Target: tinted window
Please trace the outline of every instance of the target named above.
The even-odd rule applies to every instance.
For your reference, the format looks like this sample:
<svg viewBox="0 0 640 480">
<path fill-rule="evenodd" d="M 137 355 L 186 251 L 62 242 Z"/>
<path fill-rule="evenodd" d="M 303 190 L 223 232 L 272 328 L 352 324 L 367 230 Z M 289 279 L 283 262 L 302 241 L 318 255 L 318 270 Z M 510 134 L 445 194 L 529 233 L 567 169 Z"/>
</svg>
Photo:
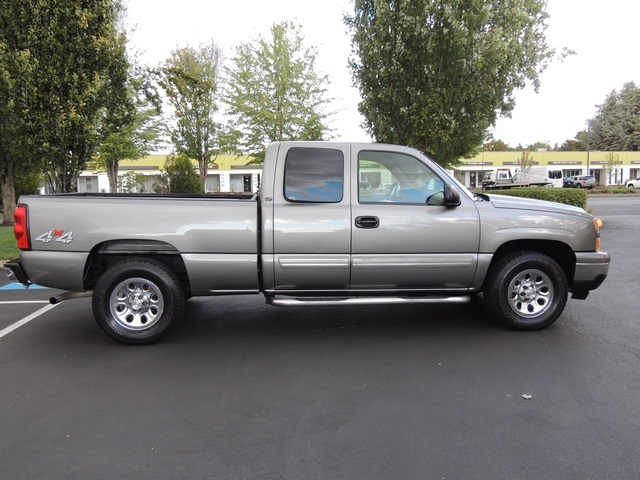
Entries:
<svg viewBox="0 0 640 480">
<path fill-rule="evenodd" d="M 334 149 L 314 148 L 291 148 L 287 154 L 285 168 L 284 195 L 288 201 L 297 202 L 330 203 L 340 203 L 343 197 L 344 175 L 344 157 L 342 152 Z"/>
</svg>

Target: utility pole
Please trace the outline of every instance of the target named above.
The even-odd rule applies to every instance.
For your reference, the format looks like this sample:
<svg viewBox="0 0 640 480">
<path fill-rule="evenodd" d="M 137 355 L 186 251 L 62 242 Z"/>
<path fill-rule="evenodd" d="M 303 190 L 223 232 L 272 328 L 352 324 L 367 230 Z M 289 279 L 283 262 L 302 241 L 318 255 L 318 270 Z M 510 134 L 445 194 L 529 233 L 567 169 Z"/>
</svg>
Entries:
<svg viewBox="0 0 640 480">
<path fill-rule="evenodd" d="M 587 159 L 586 164 L 587 166 L 586 171 L 586 175 L 591 175 L 590 170 L 590 121 L 587 121 L 587 128 L 588 126 L 587 133 Z"/>
</svg>

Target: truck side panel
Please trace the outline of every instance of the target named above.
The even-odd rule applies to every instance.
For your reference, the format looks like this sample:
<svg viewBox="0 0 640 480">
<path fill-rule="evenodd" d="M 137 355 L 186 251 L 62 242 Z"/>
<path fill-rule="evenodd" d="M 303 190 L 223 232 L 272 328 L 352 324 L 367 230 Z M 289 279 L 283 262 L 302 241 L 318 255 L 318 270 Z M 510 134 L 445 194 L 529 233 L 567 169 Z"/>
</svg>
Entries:
<svg viewBox="0 0 640 480">
<path fill-rule="evenodd" d="M 63 290 L 76 291 L 84 291 L 83 281 L 86 262 L 88 257 L 87 253 L 81 252 L 22 251 L 20 255 L 20 262 L 31 282 L 38 285 L 47 286 Z"/>
<path fill-rule="evenodd" d="M 124 245 L 154 241 L 183 256 L 189 274 L 192 290 L 204 294 L 219 286 L 224 286 L 224 290 L 257 290 L 257 202 L 249 200 L 227 200 L 202 197 L 191 198 L 114 196 L 31 196 L 20 199 L 29 205 L 29 218 L 32 252 L 23 252 L 20 261 L 31 279 L 36 268 L 56 272 L 65 267 L 61 260 L 61 253 L 73 254 L 74 259 L 85 258 L 105 246 Z M 59 283 L 56 277 L 45 279 L 40 276 L 43 285 L 58 288 L 69 289 L 69 282 Z M 195 266 L 197 257 L 203 259 L 206 267 Z M 215 272 L 203 272 L 209 267 L 219 269 Z M 253 273 L 249 276 L 245 275 L 249 268 Z"/>
<path fill-rule="evenodd" d="M 258 256 L 254 254 L 186 254 L 182 255 L 190 281 L 192 295 L 199 296 L 233 294 L 258 293 Z"/>
</svg>

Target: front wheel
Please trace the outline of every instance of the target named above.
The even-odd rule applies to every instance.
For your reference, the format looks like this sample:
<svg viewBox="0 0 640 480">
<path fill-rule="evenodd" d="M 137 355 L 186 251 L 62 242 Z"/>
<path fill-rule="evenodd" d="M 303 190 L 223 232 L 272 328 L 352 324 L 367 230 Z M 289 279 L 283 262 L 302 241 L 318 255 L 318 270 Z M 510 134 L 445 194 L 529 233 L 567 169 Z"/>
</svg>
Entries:
<svg viewBox="0 0 640 480">
<path fill-rule="evenodd" d="M 98 324 L 106 334 L 123 343 L 136 344 L 150 343 L 160 338 L 176 323 L 180 320 L 184 309 L 185 295 L 180 281 L 174 272 L 160 262 L 147 259 L 132 259 L 115 264 L 100 277 L 95 287 L 92 302 L 94 316 Z"/>
<path fill-rule="evenodd" d="M 568 283 L 565 273 L 555 260 L 546 255 L 531 251 L 522 251 L 509 254 L 498 260 L 488 274 L 484 290 L 485 308 L 498 322 L 510 328 L 521 330 L 534 330 L 543 328 L 553 323 L 563 311 L 568 297 Z"/>
</svg>

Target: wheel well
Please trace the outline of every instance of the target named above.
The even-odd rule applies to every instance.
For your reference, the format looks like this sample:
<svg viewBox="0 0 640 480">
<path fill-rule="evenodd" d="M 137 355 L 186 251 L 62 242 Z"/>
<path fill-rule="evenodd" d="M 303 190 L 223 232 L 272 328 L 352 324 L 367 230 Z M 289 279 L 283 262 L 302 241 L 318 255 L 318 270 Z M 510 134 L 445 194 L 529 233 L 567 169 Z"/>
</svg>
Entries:
<svg viewBox="0 0 640 480">
<path fill-rule="evenodd" d="M 504 244 L 499 247 L 494 254 L 489 268 L 491 268 L 499 259 L 508 254 L 517 251 L 523 251 L 525 250 L 538 252 L 546 255 L 555 260 L 564 271 L 571 288 L 575 271 L 576 256 L 572 249 L 566 244 L 558 241 L 540 240 L 515 240 Z"/>
<path fill-rule="evenodd" d="M 151 240 L 128 240 L 124 241 L 111 241 L 102 243 L 93 248 L 87 261 L 84 278 L 84 288 L 89 291 L 94 288 L 100 276 L 110 267 L 120 262 L 134 257 L 151 259 L 161 262 L 173 271 L 178 277 L 183 285 L 186 298 L 191 297 L 191 290 L 188 275 L 184 261 L 176 248 L 168 243 Z"/>
</svg>

